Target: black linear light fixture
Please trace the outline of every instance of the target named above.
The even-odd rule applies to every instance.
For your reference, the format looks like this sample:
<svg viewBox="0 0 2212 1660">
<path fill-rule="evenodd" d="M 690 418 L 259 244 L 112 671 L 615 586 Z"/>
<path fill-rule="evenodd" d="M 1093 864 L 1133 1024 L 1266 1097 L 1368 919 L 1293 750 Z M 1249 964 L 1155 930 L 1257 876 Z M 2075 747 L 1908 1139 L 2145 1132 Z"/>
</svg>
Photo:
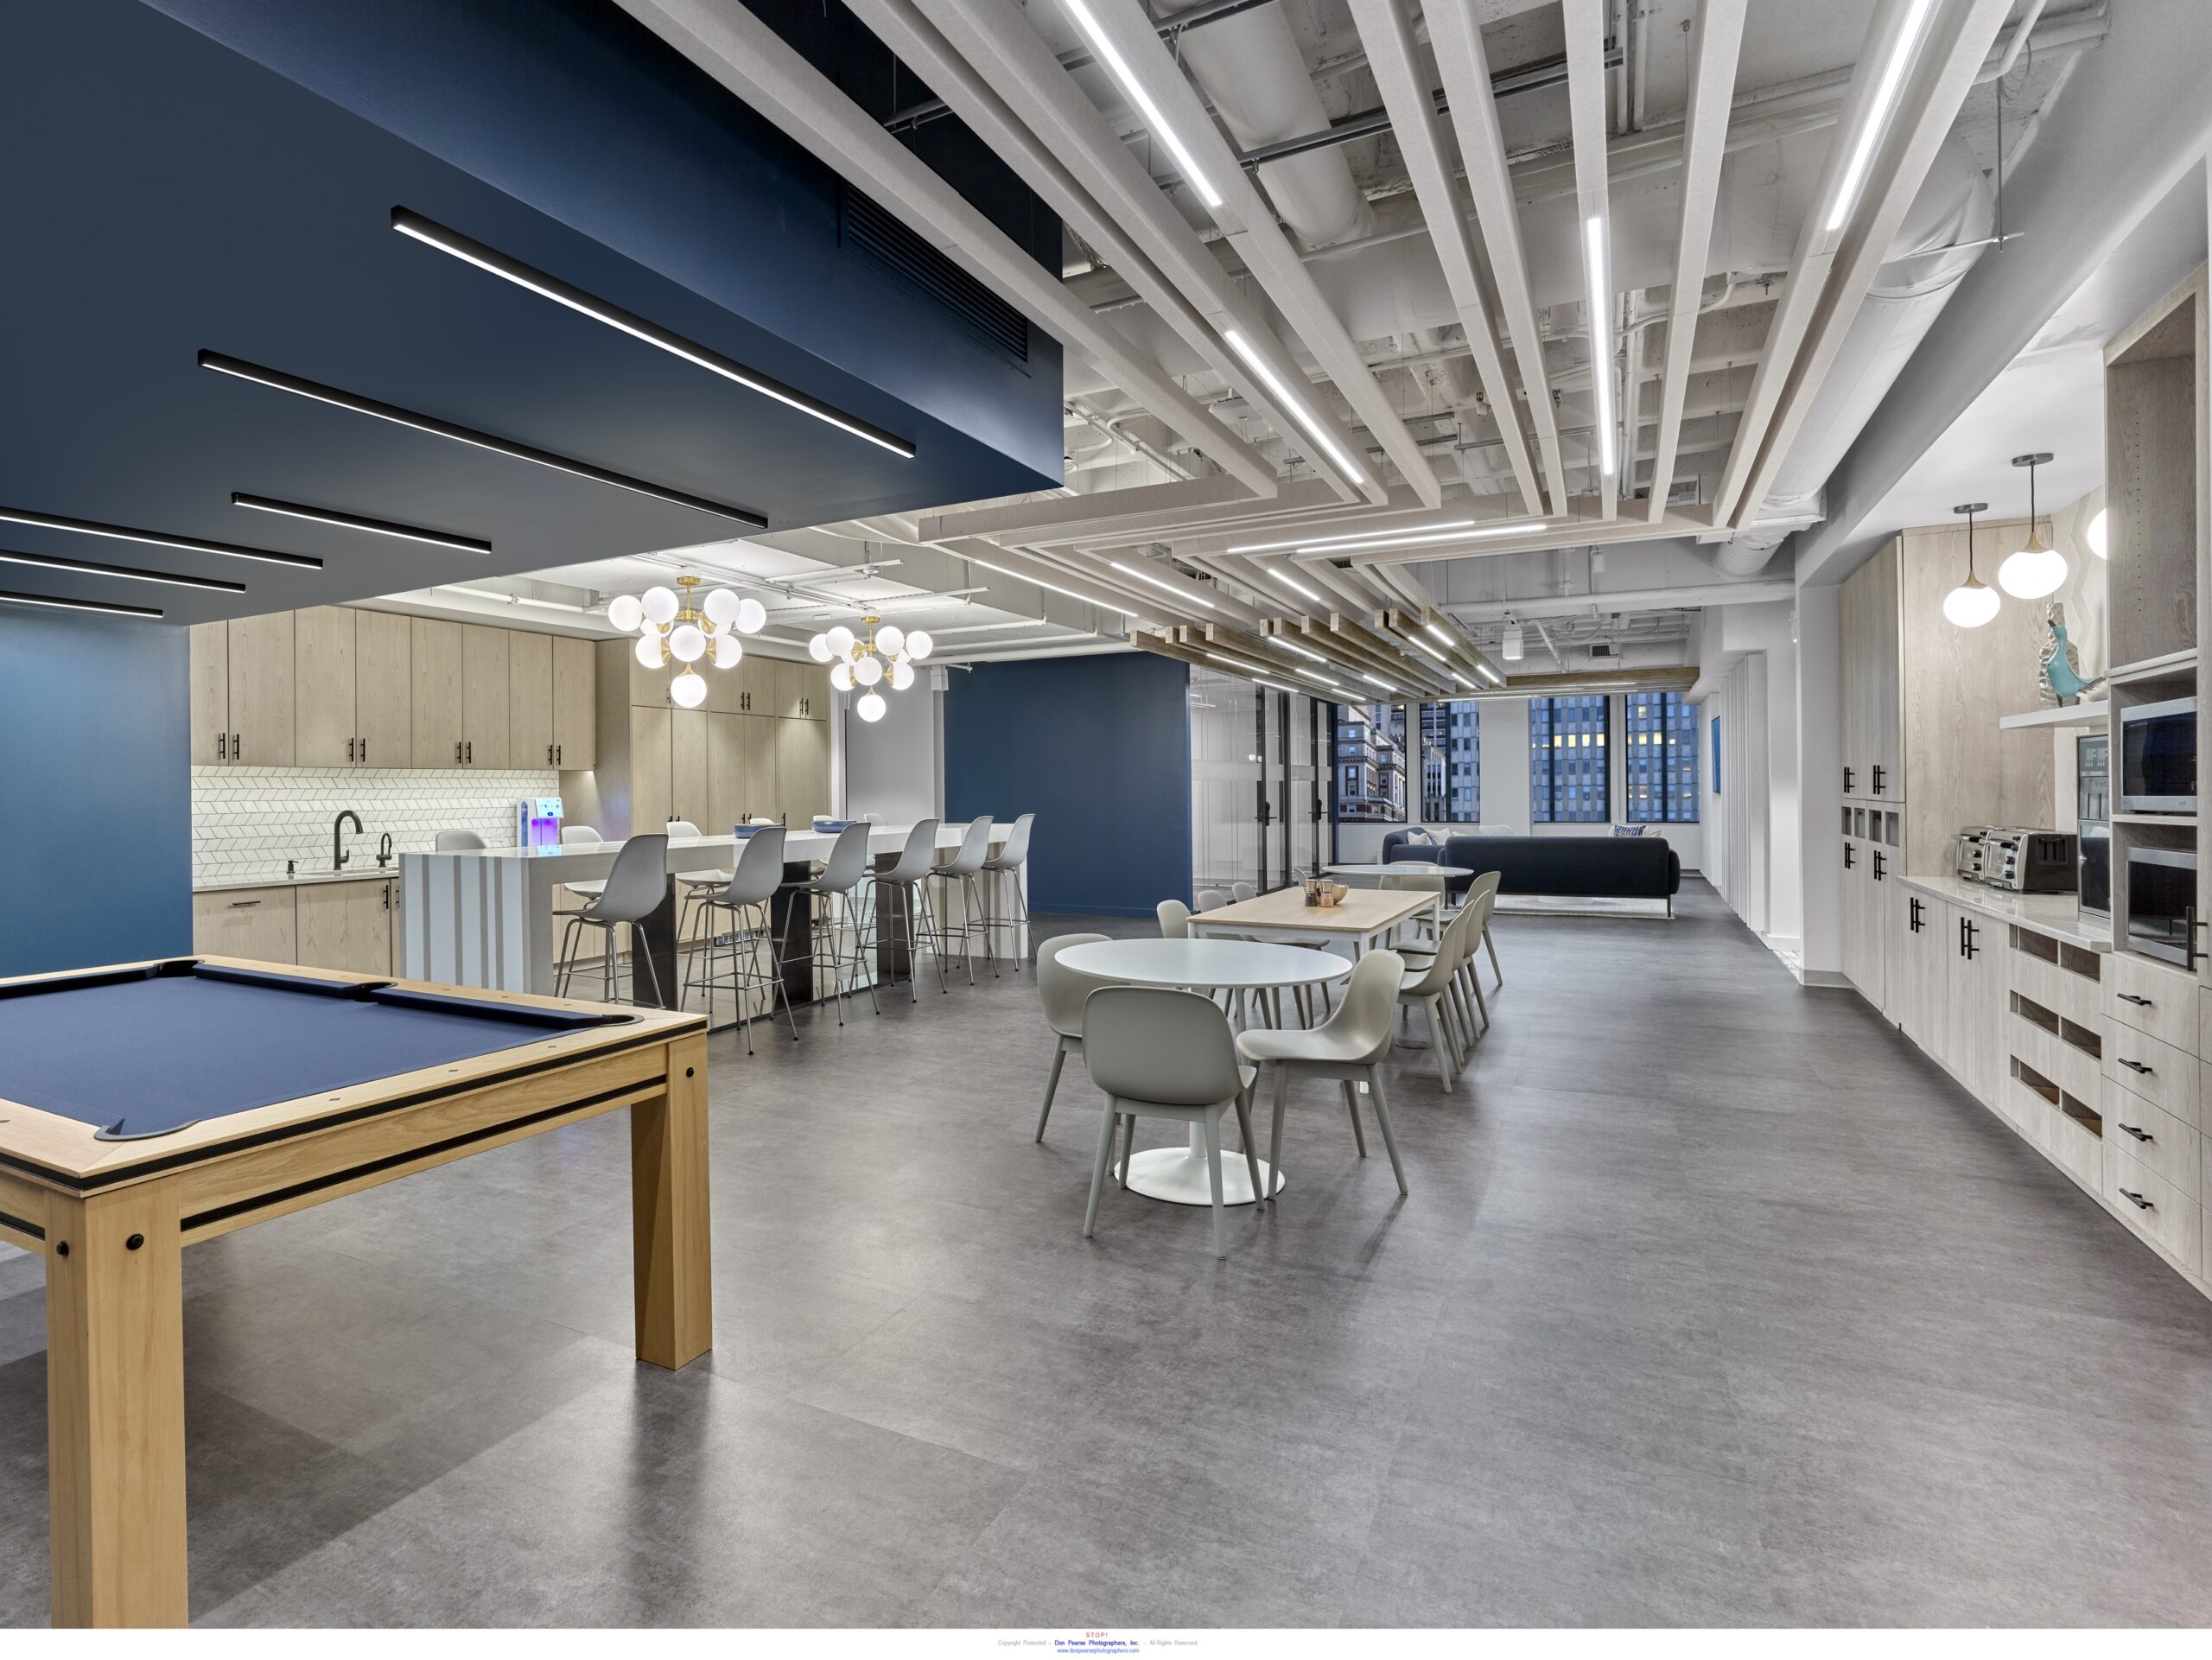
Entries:
<svg viewBox="0 0 2212 1660">
<path fill-rule="evenodd" d="M 459 442 L 735 522 L 758 531 L 768 528 L 768 519 L 758 512 L 663 487 L 573 459 L 204 348 L 196 354 L 199 366 L 207 369 Z"/>
<path fill-rule="evenodd" d="M 488 555 L 494 550 L 489 541 L 353 514 L 336 510 L 287 501 L 234 491 L 230 499 L 237 506 L 340 526 L 346 528 L 461 550 Z"/>
<path fill-rule="evenodd" d="M 165 614 L 158 608 L 55 596 L 35 595 L 11 591 L 0 590 L 0 602 L 50 608 L 156 619 L 161 619 Z"/>
<path fill-rule="evenodd" d="M 0 506 L 0 520 L 41 528 L 57 530 L 299 568 L 321 569 L 325 562 L 318 557 L 175 535 L 7 507 Z"/>
<path fill-rule="evenodd" d="M 66 571 L 78 574 L 112 577 L 228 593 L 245 593 L 245 584 L 226 580 L 159 572 L 143 569 L 0 549 L 0 563 Z"/>
<path fill-rule="evenodd" d="M 911 442 L 690 340 L 401 206 L 391 209 L 391 229 L 449 255 L 907 460 L 916 456 L 916 446 Z"/>
</svg>

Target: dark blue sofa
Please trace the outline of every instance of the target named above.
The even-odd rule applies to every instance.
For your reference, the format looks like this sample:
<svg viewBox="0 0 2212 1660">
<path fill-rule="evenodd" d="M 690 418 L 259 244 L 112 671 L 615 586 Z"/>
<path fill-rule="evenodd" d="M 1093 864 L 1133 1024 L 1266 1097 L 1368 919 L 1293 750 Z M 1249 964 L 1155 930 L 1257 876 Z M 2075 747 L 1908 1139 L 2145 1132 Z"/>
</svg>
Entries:
<svg viewBox="0 0 2212 1660">
<path fill-rule="evenodd" d="M 1419 862 L 1456 866 L 1477 874 L 1495 870 L 1501 873 L 1500 894 L 1560 897 L 1661 899 L 1670 903 L 1681 887 L 1680 859 L 1663 837 L 1654 835 L 1623 837 L 1597 835 L 1552 836 L 1450 836 L 1433 846 L 1411 845 L 1403 830 L 1389 832 L 1383 841 L 1383 862 Z M 1451 881 L 1453 892 L 1464 892 L 1472 875 Z"/>
</svg>

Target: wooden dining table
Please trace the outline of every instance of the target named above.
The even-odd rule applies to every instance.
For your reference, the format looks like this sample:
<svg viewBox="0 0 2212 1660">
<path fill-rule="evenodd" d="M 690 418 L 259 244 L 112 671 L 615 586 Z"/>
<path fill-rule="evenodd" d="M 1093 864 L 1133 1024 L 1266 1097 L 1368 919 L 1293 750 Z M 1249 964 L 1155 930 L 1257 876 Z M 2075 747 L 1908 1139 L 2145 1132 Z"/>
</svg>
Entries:
<svg viewBox="0 0 2212 1660">
<path fill-rule="evenodd" d="M 1190 916 L 1188 928 L 1193 938 L 1231 935 L 1276 943 L 1346 947 L 1355 960 L 1366 951 L 1386 944 L 1395 930 L 1419 914 L 1433 912 L 1439 900 L 1434 889 L 1351 889 L 1332 906 L 1307 905 L 1301 884 Z"/>
</svg>

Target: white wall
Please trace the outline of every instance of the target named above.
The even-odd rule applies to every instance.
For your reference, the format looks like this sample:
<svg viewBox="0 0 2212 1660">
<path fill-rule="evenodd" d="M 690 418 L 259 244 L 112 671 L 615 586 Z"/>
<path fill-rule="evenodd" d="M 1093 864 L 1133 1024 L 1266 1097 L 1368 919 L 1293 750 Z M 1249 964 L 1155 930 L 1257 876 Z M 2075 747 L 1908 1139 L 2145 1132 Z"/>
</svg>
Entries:
<svg viewBox="0 0 2212 1660">
<path fill-rule="evenodd" d="M 842 736 L 842 771 L 844 813 L 855 817 L 874 812 L 882 824 L 902 824 L 943 815 L 942 693 L 928 688 L 933 676 L 926 669 L 906 692 L 887 694 L 887 710 L 882 720 L 871 725 L 850 712 L 849 697 L 840 696 L 832 725 Z"/>
<path fill-rule="evenodd" d="M 1708 610 L 1700 638 L 1703 692 L 1700 716 L 1721 717 L 1720 793 L 1713 796 L 1710 768 L 1707 777 L 1707 876 L 1744 921 L 1777 951 L 1794 957 L 1801 951 L 1804 911 L 1802 818 L 1804 809 L 1799 722 L 1797 614 L 1792 603 L 1785 601 Z"/>
</svg>

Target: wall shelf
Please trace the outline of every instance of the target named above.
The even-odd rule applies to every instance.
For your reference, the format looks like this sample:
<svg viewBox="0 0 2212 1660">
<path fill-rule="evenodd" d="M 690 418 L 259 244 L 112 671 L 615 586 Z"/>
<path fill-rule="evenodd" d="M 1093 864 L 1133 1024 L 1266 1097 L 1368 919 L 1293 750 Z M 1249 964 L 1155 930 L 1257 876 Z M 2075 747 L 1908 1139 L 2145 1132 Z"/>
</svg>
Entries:
<svg viewBox="0 0 2212 1660">
<path fill-rule="evenodd" d="M 2194 648 L 2115 666 L 2107 676 L 2109 684 L 2126 684 L 2146 681 L 2192 678 L 2196 673 L 2197 654 Z"/>
<path fill-rule="evenodd" d="M 2101 728 L 2107 724 L 2109 704 L 2102 699 L 1999 717 L 1999 728 L 2007 730 L 2043 728 Z"/>
<path fill-rule="evenodd" d="M 2194 830 L 2199 824 L 2198 815 L 2192 813 L 2145 813 L 2113 811 L 2110 816 L 2110 823 L 2116 824 L 2185 830 Z"/>
</svg>

